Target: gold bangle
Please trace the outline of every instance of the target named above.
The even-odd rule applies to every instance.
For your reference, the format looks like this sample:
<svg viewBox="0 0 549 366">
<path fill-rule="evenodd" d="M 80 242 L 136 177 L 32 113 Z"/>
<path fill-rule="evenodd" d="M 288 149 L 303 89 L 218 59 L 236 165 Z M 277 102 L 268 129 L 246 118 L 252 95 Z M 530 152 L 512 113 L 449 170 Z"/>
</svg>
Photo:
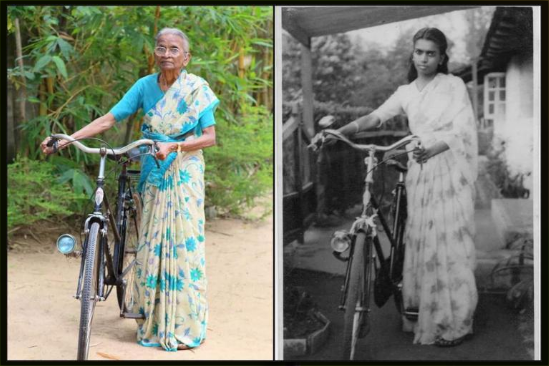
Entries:
<svg viewBox="0 0 549 366">
<path fill-rule="evenodd" d="M 177 143 L 177 153 L 180 153 L 181 151 L 181 144 Z"/>
</svg>

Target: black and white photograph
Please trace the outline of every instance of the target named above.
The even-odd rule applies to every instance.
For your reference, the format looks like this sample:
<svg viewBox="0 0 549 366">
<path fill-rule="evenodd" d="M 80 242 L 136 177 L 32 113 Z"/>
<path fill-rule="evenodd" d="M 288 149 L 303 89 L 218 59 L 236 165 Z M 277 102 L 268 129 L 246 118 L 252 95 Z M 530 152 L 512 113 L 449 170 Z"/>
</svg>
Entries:
<svg viewBox="0 0 549 366">
<path fill-rule="evenodd" d="M 277 358 L 286 360 L 475 361 L 531 361 L 540 359 L 540 128 L 541 6 L 469 6 L 309 6 L 275 7 L 275 61 L 277 152 L 277 251 L 278 289 Z"/>
</svg>

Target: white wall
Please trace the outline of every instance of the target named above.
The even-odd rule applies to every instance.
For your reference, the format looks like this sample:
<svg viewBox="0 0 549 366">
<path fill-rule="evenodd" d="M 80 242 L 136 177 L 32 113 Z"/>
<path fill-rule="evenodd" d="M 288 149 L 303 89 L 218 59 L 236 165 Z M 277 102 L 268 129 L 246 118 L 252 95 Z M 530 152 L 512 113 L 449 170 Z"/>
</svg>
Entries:
<svg viewBox="0 0 549 366">
<path fill-rule="evenodd" d="M 517 55 L 512 58 L 508 65 L 506 75 L 506 91 L 507 95 L 506 102 L 506 116 L 502 132 L 502 136 L 505 140 L 506 152 L 506 159 L 508 163 L 508 167 L 512 175 L 519 173 L 531 173 L 533 168 L 533 63 L 532 55 Z M 525 177 L 524 186 L 532 192 L 532 177 Z"/>
</svg>

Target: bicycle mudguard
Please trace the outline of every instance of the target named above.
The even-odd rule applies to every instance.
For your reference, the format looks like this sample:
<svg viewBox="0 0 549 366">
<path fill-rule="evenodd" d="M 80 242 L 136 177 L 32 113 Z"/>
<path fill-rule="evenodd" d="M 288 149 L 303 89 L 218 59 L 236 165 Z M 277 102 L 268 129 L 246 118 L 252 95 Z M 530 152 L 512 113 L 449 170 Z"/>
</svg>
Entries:
<svg viewBox="0 0 549 366">
<path fill-rule="evenodd" d="M 391 296 L 393 292 L 393 283 L 390 276 L 390 256 L 381 262 L 381 266 L 376 270 L 376 274 L 373 287 L 374 287 L 374 301 L 376 305 L 380 308 L 385 305 L 385 304 Z"/>
</svg>

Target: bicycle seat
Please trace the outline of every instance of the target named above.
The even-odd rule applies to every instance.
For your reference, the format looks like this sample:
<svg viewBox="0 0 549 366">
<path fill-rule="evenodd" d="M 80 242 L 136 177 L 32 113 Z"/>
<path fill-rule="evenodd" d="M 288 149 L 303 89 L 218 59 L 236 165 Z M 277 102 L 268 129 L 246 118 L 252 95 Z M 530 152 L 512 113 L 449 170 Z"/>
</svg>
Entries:
<svg viewBox="0 0 549 366">
<path fill-rule="evenodd" d="M 407 168 L 405 165 L 398 161 L 393 159 L 390 159 L 386 161 L 386 163 L 388 166 L 392 166 L 394 168 L 398 171 L 402 173 L 406 173 L 408 169 Z"/>
<path fill-rule="evenodd" d="M 132 161 L 139 161 L 140 159 L 140 155 L 142 154 L 139 148 L 137 147 L 131 149 L 123 155 L 107 155 L 107 157 L 111 160 L 116 161 L 120 161 L 120 159 L 124 156 L 128 158 Z"/>
</svg>

